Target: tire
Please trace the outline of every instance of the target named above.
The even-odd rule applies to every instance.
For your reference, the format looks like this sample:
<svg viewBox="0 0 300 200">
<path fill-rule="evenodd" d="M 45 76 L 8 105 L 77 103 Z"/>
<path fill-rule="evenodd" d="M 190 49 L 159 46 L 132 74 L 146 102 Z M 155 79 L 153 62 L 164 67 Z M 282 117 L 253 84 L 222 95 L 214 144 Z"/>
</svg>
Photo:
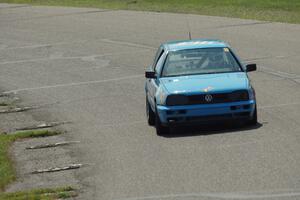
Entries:
<svg viewBox="0 0 300 200">
<path fill-rule="evenodd" d="M 255 104 L 255 108 L 254 113 L 252 117 L 253 118 L 248 121 L 248 125 L 249 125 L 253 126 L 257 124 L 258 120 L 257 122 L 257 107 Z"/>
<path fill-rule="evenodd" d="M 155 124 L 155 114 L 152 109 L 149 103 L 147 97 L 146 99 L 146 111 L 147 121 L 150 126 L 156 125 Z"/>
<path fill-rule="evenodd" d="M 155 116 L 155 126 L 157 135 L 162 136 L 162 135 L 166 135 L 170 133 L 170 128 L 168 127 L 163 126 L 161 123 L 157 110 L 156 109 Z"/>
</svg>

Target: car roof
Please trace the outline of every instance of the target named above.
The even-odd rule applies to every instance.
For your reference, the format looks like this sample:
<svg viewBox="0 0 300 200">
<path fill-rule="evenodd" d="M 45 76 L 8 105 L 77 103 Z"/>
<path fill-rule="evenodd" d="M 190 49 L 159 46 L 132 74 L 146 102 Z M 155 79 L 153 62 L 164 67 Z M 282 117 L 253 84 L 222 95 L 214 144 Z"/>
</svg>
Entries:
<svg viewBox="0 0 300 200">
<path fill-rule="evenodd" d="M 191 40 L 184 40 L 170 41 L 162 44 L 163 47 L 168 51 L 175 51 L 188 49 L 205 48 L 218 48 L 218 47 L 222 48 L 229 47 L 229 45 L 223 41 L 222 40 L 210 39 L 193 39 Z"/>
</svg>

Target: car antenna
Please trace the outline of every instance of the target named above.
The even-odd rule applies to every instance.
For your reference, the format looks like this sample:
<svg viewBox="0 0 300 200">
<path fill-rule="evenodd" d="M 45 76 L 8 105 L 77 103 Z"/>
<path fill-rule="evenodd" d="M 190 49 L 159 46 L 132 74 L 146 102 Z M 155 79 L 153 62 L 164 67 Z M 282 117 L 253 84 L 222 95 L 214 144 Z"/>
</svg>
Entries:
<svg viewBox="0 0 300 200">
<path fill-rule="evenodd" d="M 188 31 L 189 40 L 192 40 L 192 37 L 191 30 L 188 18 L 188 16 L 185 17 L 186 19 Z"/>
</svg>

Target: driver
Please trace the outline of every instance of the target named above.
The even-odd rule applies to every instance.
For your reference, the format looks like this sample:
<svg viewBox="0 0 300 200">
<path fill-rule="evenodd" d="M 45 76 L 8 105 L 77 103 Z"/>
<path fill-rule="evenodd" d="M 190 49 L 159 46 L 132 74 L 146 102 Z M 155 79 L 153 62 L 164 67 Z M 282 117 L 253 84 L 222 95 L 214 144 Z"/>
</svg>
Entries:
<svg viewBox="0 0 300 200">
<path fill-rule="evenodd" d="M 215 51 L 210 51 L 206 52 L 203 56 L 204 57 L 200 59 L 198 64 L 198 68 L 203 69 L 212 69 L 221 68 L 225 66 L 226 64 L 224 57 L 224 55 L 222 51 L 217 51 L 213 50 Z"/>
<path fill-rule="evenodd" d="M 225 65 L 224 57 L 223 56 L 223 52 L 219 51 L 220 52 L 212 52 L 208 53 L 207 57 L 208 65 L 206 65 L 210 68 L 217 68 L 221 67 Z"/>
</svg>

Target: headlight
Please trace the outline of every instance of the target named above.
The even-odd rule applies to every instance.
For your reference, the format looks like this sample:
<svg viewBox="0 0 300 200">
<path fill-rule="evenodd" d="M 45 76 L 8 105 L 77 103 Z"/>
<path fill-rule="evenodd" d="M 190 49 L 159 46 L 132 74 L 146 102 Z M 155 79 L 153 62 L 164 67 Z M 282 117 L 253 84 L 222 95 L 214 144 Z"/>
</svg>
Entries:
<svg viewBox="0 0 300 200">
<path fill-rule="evenodd" d="M 166 105 L 170 106 L 181 105 L 187 105 L 188 103 L 188 97 L 187 97 L 184 95 L 169 95 L 166 100 Z"/>
<path fill-rule="evenodd" d="M 158 95 L 157 96 L 156 101 L 157 99 L 157 104 L 162 105 L 164 105 L 165 104 L 167 95 L 166 94 L 160 87 L 157 92 Z"/>
</svg>

